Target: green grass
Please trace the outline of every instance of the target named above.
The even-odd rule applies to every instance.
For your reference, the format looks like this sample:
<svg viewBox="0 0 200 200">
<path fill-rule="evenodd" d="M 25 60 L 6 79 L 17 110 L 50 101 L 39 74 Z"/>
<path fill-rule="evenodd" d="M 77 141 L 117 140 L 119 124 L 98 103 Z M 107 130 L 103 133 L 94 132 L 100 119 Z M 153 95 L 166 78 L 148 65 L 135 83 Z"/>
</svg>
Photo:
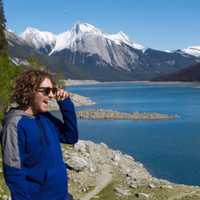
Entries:
<svg viewBox="0 0 200 200">
<path fill-rule="evenodd" d="M 173 198 L 173 200 L 200 200 L 200 195 L 196 194 L 192 194 L 192 191 L 197 190 L 197 189 L 190 188 L 185 186 L 174 186 L 172 189 L 159 187 L 162 185 L 154 183 L 156 186 L 156 188 L 150 188 L 146 185 L 147 186 L 139 186 L 137 189 L 129 188 L 125 185 L 123 185 L 123 181 L 119 182 L 119 180 L 118 180 L 111 183 L 105 188 L 97 195 L 99 200 L 136 200 L 140 199 L 135 195 L 138 193 L 145 193 L 149 195 L 149 200 L 168 200 L 169 198 Z M 128 189 L 129 191 L 129 196 L 118 196 L 114 190 L 114 188 L 119 187 L 119 185 L 123 188 Z M 179 194 L 183 194 L 183 197 L 176 198 Z M 90 200 L 96 200 L 97 198 L 97 197 L 95 199 L 95 197 Z M 186 192 L 187 189 L 187 194 Z"/>
<path fill-rule="evenodd" d="M 199 200 L 200 198 L 200 196 L 195 195 L 193 196 L 187 196 L 180 199 L 179 200 Z M 176 199 L 174 200 L 178 200 L 179 199 Z"/>
</svg>

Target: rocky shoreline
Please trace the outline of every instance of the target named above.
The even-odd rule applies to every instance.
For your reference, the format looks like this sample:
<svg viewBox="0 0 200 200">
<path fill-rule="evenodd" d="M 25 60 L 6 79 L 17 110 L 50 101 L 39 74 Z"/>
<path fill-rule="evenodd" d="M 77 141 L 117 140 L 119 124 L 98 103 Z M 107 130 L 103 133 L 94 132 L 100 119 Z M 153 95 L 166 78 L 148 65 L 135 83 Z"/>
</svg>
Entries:
<svg viewBox="0 0 200 200">
<path fill-rule="evenodd" d="M 118 120 L 171 120 L 176 119 L 180 116 L 176 115 L 172 115 L 156 113 L 148 113 L 132 112 L 134 113 L 121 112 L 110 110 L 99 109 L 95 110 L 84 110 L 77 112 L 77 117 L 80 119 L 97 119 L 101 120 L 105 119 Z"/>
<path fill-rule="evenodd" d="M 145 168 L 142 164 L 129 155 L 123 154 L 122 152 L 110 149 L 107 145 L 103 143 L 99 144 L 89 141 L 80 140 L 74 147 L 65 145 L 62 146 L 62 148 L 64 159 L 68 166 L 69 186 L 69 190 L 74 199 L 75 200 L 93 200 L 97 199 L 102 200 L 146 200 L 144 199 L 153 200 L 200 200 L 200 187 L 194 186 L 189 186 L 171 183 L 171 182 L 153 177 Z"/>
</svg>

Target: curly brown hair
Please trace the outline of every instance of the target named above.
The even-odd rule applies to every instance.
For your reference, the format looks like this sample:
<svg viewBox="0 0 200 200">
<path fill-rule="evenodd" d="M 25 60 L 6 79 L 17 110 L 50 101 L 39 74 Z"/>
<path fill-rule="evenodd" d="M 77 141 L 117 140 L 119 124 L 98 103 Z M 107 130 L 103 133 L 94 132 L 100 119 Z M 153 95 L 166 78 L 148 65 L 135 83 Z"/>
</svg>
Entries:
<svg viewBox="0 0 200 200">
<path fill-rule="evenodd" d="M 36 70 L 32 69 L 34 70 L 29 70 L 24 72 L 17 77 L 15 81 L 15 86 L 14 84 L 13 92 L 11 96 L 11 101 L 17 103 L 20 107 L 25 108 L 26 108 L 32 104 L 33 97 L 35 93 L 44 79 L 46 78 L 50 79 L 53 85 L 54 86 L 55 86 L 55 82 L 53 76 L 48 72 L 40 70 Z"/>
</svg>

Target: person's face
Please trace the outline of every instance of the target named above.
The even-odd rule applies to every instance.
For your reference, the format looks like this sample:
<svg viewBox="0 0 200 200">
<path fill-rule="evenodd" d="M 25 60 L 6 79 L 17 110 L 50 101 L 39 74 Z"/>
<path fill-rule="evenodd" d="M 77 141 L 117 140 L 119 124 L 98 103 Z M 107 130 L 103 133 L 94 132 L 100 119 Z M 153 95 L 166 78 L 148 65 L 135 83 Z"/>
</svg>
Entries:
<svg viewBox="0 0 200 200">
<path fill-rule="evenodd" d="M 45 78 L 40 85 L 34 96 L 32 104 L 32 107 L 33 113 L 38 114 L 36 113 L 43 112 L 47 112 L 48 110 L 48 103 L 49 99 L 53 98 L 54 96 L 51 90 L 49 94 L 45 94 L 44 89 L 47 88 L 53 88 L 53 86 L 51 80 L 47 78 Z"/>
</svg>

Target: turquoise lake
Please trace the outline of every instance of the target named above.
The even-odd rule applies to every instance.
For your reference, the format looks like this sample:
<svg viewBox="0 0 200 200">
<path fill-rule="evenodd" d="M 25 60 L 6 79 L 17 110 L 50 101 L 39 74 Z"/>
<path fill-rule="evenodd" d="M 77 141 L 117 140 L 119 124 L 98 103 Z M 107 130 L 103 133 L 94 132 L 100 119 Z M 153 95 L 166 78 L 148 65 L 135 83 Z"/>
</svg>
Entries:
<svg viewBox="0 0 200 200">
<path fill-rule="evenodd" d="M 72 92 L 89 97 L 96 102 L 96 105 L 79 108 L 76 109 L 95 109 L 99 108 L 116 110 L 126 112 L 156 112 L 170 114 L 178 114 L 180 118 L 173 120 L 165 120 L 147 121 L 141 120 L 137 121 L 125 120 L 79 120 L 78 123 L 80 135 L 80 139 L 91 140 L 98 143 L 102 142 L 107 144 L 111 148 L 121 151 L 132 156 L 144 165 L 153 176 L 169 180 L 173 182 L 194 185 L 200 185 L 200 86 L 197 84 L 174 83 L 166 84 L 135 83 L 128 82 L 124 83 L 108 83 L 92 85 L 72 86 L 65 88 Z"/>
</svg>

